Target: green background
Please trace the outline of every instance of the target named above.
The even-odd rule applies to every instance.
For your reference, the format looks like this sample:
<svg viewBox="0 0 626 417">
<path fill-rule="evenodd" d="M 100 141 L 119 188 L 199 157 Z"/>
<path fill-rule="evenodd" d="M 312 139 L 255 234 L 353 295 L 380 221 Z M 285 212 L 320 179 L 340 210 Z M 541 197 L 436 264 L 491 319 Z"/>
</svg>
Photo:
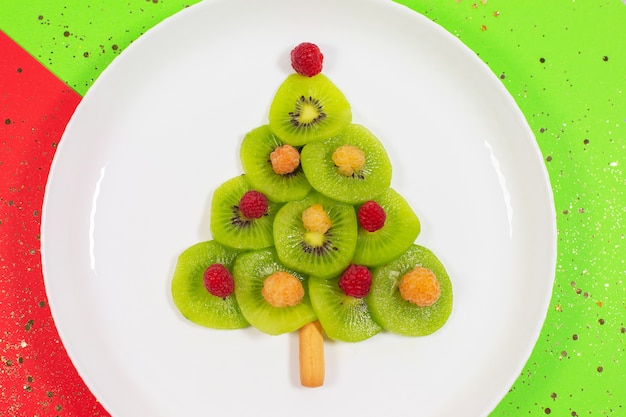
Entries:
<svg viewBox="0 0 626 417">
<path fill-rule="evenodd" d="M 626 6 L 623 1 L 559 0 L 403 0 L 399 1 L 441 25 L 475 51 L 507 88 L 526 117 L 542 151 L 553 188 L 557 214 L 558 252 L 554 289 L 546 320 L 533 353 L 513 387 L 493 412 L 493 416 L 540 415 L 573 416 L 626 416 L 626 370 L 624 354 L 626 335 L 625 245 L 626 177 L 622 169 L 626 163 Z M 102 0 L 28 1 L 0 0 L 0 28 L 80 95 L 84 95 L 105 67 L 134 40 L 165 18 L 194 3 L 178 0 Z"/>
</svg>

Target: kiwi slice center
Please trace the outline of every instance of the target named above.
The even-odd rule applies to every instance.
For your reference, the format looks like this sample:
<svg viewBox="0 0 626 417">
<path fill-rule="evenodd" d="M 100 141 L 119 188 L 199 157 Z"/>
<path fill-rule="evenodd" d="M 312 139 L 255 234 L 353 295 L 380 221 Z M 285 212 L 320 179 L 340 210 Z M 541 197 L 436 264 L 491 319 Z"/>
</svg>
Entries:
<svg viewBox="0 0 626 417">
<path fill-rule="evenodd" d="M 331 251 L 336 251 L 339 249 L 337 247 L 333 246 L 329 239 L 326 238 L 330 236 L 328 233 L 322 234 L 315 232 L 305 232 L 304 239 L 300 243 L 302 249 L 305 253 L 314 254 L 318 256 L 322 256 L 327 253 Z M 308 241 L 310 238 L 311 242 Z"/>
<path fill-rule="evenodd" d="M 296 127 L 308 127 L 316 124 L 326 118 L 326 114 L 323 110 L 323 106 L 321 105 L 320 101 L 309 96 L 309 97 L 302 96 L 296 100 L 294 111 L 289 113 L 291 124 Z"/>
<path fill-rule="evenodd" d="M 332 225 L 332 221 L 324 208 L 321 204 L 316 203 L 303 210 L 301 217 L 303 225 L 305 230 L 301 244 L 303 249 L 307 253 L 313 253 L 321 255 L 332 249 L 337 251 L 337 248 L 332 246 L 327 238 Z"/>
<path fill-rule="evenodd" d="M 314 231 L 306 231 L 304 234 L 304 241 L 308 246 L 315 247 L 319 247 L 323 246 L 325 239 L 324 233 L 322 233 Z"/>
</svg>

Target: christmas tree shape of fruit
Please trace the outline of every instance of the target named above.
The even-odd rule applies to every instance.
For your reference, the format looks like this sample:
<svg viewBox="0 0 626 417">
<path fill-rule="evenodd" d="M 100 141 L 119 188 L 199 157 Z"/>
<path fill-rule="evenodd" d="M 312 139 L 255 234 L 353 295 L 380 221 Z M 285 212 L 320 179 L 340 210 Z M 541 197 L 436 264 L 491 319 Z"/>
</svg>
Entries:
<svg viewBox="0 0 626 417">
<path fill-rule="evenodd" d="M 248 132 L 241 143 L 240 152 L 243 173 L 222 183 L 213 193 L 210 217 L 212 240 L 197 243 L 180 254 L 172 280 L 172 299 L 184 317 L 197 324 L 214 329 L 237 329 L 252 326 L 270 336 L 299 331 L 301 384 L 308 387 L 322 386 L 324 378 L 323 337 L 346 342 L 360 342 L 385 331 L 408 336 L 423 336 L 433 333 L 444 325 L 452 311 L 452 286 L 446 270 L 432 251 L 414 242 L 420 231 L 420 221 L 406 200 L 391 187 L 392 165 L 382 142 L 365 127 L 353 122 L 350 104 L 341 91 L 322 72 L 323 54 L 314 43 L 302 43 L 291 50 L 291 62 L 294 70 L 279 87 L 269 109 L 268 123 Z"/>
</svg>

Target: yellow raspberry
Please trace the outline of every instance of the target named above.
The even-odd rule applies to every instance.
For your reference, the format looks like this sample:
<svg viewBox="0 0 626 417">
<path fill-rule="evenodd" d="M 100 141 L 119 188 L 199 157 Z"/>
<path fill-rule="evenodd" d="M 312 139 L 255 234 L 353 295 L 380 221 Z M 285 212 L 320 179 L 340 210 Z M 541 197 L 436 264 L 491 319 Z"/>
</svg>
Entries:
<svg viewBox="0 0 626 417">
<path fill-rule="evenodd" d="M 293 275 L 284 271 L 276 271 L 265 279 L 262 290 L 262 294 L 265 300 L 271 305 L 275 307 L 285 307 L 298 305 L 302 300 L 304 296 L 304 288 L 301 282 Z"/>
<path fill-rule="evenodd" d="M 408 301 L 420 307 L 426 307 L 432 305 L 439 299 L 440 293 L 440 286 L 435 275 L 430 269 L 419 266 L 416 267 L 404 274 L 400 282 L 399 288 L 401 296 L 404 300 Z"/>
<path fill-rule="evenodd" d="M 305 209 L 302 213 L 302 220 L 305 230 L 312 232 L 315 232 L 323 234 L 327 232 L 332 226 L 331 220 L 321 204 L 315 204 Z"/>
<path fill-rule="evenodd" d="M 363 169 L 366 162 L 365 154 L 359 147 L 352 145 L 342 145 L 333 152 L 332 160 L 337 167 L 339 173 L 346 176 L 351 176 Z"/>
<path fill-rule="evenodd" d="M 300 164 L 300 155 L 297 149 L 290 145 L 286 144 L 276 148 L 273 152 L 270 153 L 270 159 L 273 170 L 276 174 L 281 175 L 289 174 L 295 171 Z"/>
</svg>

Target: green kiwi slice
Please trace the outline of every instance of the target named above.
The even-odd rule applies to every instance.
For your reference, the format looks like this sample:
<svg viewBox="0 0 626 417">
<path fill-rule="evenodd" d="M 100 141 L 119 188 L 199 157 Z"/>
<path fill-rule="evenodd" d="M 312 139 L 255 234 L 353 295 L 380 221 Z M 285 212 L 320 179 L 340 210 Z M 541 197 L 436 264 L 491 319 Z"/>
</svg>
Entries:
<svg viewBox="0 0 626 417">
<path fill-rule="evenodd" d="M 384 225 L 381 229 L 371 232 L 359 227 L 358 236 L 353 262 L 357 264 L 368 266 L 379 266 L 392 260 L 407 250 L 414 242 L 420 232 L 421 225 L 418 217 L 405 199 L 392 188 L 388 188 L 383 194 L 373 200 L 381 206 L 387 215 Z"/>
<path fill-rule="evenodd" d="M 237 249 L 256 249 L 273 246 L 272 226 L 275 215 L 281 205 L 268 199 L 268 210 L 266 215 L 256 219 L 249 219 L 244 217 L 239 210 L 239 201 L 247 191 L 254 190 L 245 175 L 240 175 L 225 182 L 216 189 L 213 195 L 211 208 L 210 227 L 214 239 L 225 246 Z"/>
<path fill-rule="evenodd" d="M 307 277 L 282 265 L 273 248 L 269 248 L 243 253 L 237 258 L 233 270 L 235 282 L 235 294 L 241 308 L 242 313 L 249 323 L 266 334 L 276 335 L 295 331 L 307 323 L 316 320 L 316 316 L 311 304 L 307 288 Z M 305 290 L 304 297 L 300 303 L 294 306 L 280 307 L 274 307 L 265 300 L 262 291 L 265 279 L 277 271 L 284 271 L 290 273 L 302 283 Z"/>
<path fill-rule="evenodd" d="M 298 74 L 290 74 L 279 87 L 269 108 L 269 125 L 273 132 L 284 142 L 294 146 L 300 146 L 311 142 L 323 140 L 332 137 L 341 131 L 346 124 L 352 120 L 352 114 L 350 105 L 342 92 L 325 75 L 321 74 L 309 77 Z"/>
<path fill-rule="evenodd" d="M 213 264 L 222 264 L 231 272 L 238 252 L 225 247 L 212 240 L 195 244 L 184 251 L 179 255 L 171 284 L 171 292 L 174 303 L 185 318 L 201 326 L 217 329 L 236 329 L 250 326 L 242 314 L 234 293 L 224 298 L 214 296 L 205 288 L 203 276 L 206 269 Z"/>
<path fill-rule="evenodd" d="M 244 172 L 248 180 L 253 187 L 264 194 L 270 199 L 276 202 L 282 202 L 303 199 L 312 188 L 299 165 L 292 173 L 278 174 L 274 171 L 270 158 L 271 153 L 286 144 L 270 131 L 269 125 L 263 125 L 247 133 L 244 138 L 240 150 L 240 157 Z"/>
<path fill-rule="evenodd" d="M 327 336 L 332 339 L 347 342 L 357 342 L 365 340 L 379 333 L 382 329 L 372 318 L 364 298 L 357 298 L 346 295 L 338 285 L 338 278 L 328 279 L 311 276 L 309 280 L 309 288 L 311 301 L 316 314 Z"/>
<path fill-rule="evenodd" d="M 336 136 L 328 140 L 321 142 L 310 143 L 303 148 L 301 154 L 301 161 L 304 172 L 313 188 L 319 192 L 334 199 L 351 204 L 358 204 L 381 195 L 390 186 L 392 175 L 392 166 L 387 153 L 379 139 L 366 128 L 357 124 L 349 124 Z M 340 173 L 333 160 L 333 154 L 342 144 L 356 147 L 363 151 L 365 158 L 365 164 L 359 170 L 348 176 Z"/>
<path fill-rule="evenodd" d="M 383 328 L 394 333 L 409 336 L 423 336 L 433 333 L 444 325 L 451 314 L 453 294 L 451 281 L 443 265 L 433 252 L 422 246 L 413 244 L 405 253 L 388 264 L 374 269 L 372 276 L 372 283 L 370 291 L 366 298 L 372 317 Z M 438 280 L 440 287 L 440 296 L 435 303 L 427 307 L 420 307 L 402 298 L 399 289 L 401 277 L 416 266 L 420 266 L 430 269 Z"/>
<path fill-rule="evenodd" d="M 353 256 L 357 239 L 357 224 L 356 215 L 353 207 L 330 199 L 316 192 L 311 192 L 305 199 L 296 201 L 287 202 L 277 213 L 274 222 L 274 242 L 280 260 L 289 267 L 309 275 L 314 275 L 326 278 L 339 274 L 350 262 Z M 303 211 L 315 204 L 319 204 L 323 207 L 331 221 L 332 227 L 320 237 L 320 241 L 314 241 L 310 239 L 302 220 Z"/>
</svg>

